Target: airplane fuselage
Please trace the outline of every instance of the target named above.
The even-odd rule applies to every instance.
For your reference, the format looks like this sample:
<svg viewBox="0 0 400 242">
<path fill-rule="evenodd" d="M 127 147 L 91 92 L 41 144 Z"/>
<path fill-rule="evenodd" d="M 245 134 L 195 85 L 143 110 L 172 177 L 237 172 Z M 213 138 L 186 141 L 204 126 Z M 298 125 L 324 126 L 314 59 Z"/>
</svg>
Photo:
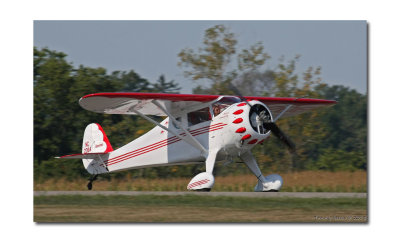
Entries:
<svg viewBox="0 0 400 242">
<path fill-rule="evenodd" d="M 89 173 L 96 174 L 156 166 L 188 164 L 195 163 L 204 162 L 207 154 L 202 152 L 172 133 L 167 131 L 157 125 L 151 130 L 143 135 L 122 147 L 113 151 L 99 159 L 93 160 L 88 168 Z M 251 107 L 245 103 L 234 103 L 218 115 L 209 120 L 194 125 L 190 125 L 186 117 L 179 117 L 183 125 L 189 132 L 206 150 L 217 152 L 217 160 L 229 160 L 249 150 L 261 142 L 269 136 L 269 132 L 262 132 L 254 127 L 254 119 L 252 126 L 251 115 Z M 170 118 L 165 118 L 160 124 L 173 130 L 181 136 L 187 136 L 184 132 L 173 124 Z M 250 101 L 251 105 L 264 105 L 257 101 Z"/>
</svg>

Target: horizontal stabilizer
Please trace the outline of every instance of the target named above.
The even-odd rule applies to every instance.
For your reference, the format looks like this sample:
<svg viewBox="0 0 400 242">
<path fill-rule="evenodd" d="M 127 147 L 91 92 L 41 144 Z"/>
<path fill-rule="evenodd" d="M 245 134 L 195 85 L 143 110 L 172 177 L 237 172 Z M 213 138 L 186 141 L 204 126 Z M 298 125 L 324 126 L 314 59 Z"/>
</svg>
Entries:
<svg viewBox="0 0 400 242">
<path fill-rule="evenodd" d="M 81 154 L 77 154 L 67 155 L 59 157 L 55 157 L 55 158 L 66 159 L 94 159 L 99 157 L 99 155 L 104 155 L 110 153 L 108 152 L 104 153 L 93 153 Z"/>
</svg>

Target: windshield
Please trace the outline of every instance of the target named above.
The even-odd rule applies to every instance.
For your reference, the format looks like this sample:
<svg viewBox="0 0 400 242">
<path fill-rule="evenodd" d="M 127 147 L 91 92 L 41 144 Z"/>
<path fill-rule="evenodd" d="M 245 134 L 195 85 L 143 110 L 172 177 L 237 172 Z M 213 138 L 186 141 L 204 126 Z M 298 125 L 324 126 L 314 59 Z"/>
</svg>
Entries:
<svg viewBox="0 0 400 242">
<path fill-rule="evenodd" d="M 209 109 L 209 107 L 208 107 L 188 113 L 188 125 L 191 126 L 207 121 L 211 120 L 211 115 Z"/>
<path fill-rule="evenodd" d="M 220 101 L 215 102 L 212 106 L 214 117 L 218 116 L 221 113 L 227 108 L 233 104 L 241 102 L 241 101 L 239 98 L 235 97 L 224 97 L 219 100 Z"/>
</svg>

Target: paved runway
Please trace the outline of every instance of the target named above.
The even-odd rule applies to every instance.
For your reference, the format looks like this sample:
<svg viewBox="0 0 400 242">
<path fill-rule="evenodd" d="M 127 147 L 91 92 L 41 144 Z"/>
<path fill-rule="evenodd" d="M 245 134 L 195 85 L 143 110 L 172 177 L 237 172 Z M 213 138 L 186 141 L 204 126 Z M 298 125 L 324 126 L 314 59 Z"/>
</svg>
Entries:
<svg viewBox="0 0 400 242">
<path fill-rule="evenodd" d="M 273 197 L 281 197 L 304 198 L 367 198 L 367 193 L 340 193 L 318 192 L 170 192 L 148 191 L 34 191 L 34 196 L 46 196 L 69 195 L 82 195 L 86 196 L 95 195 L 103 195 L 107 196 L 112 195 L 125 195 L 129 196 L 150 195 L 167 195 L 174 196 L 181 195 L 214 196 L 242 197 L 266 197 L 264 198 Z"/>
</svg>

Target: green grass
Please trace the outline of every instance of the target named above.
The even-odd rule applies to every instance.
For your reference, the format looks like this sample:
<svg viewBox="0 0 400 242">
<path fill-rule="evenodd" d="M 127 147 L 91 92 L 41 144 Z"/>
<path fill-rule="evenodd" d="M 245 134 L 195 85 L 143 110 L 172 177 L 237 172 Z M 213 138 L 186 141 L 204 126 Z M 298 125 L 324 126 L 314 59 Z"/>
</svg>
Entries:
<svg viewBox="0 0 400 242">
<path fill-rule="evenodd" d="M 35 212 L 35 221 L 40 222 L 320 222 L 315 220 L 314 216 L 345 216 L 349 215 L 366 216 L 367 206 L 367 199 L 361 198 L 336 198 L 332 199 L 318 198 L 255 198 L 233 197 L 211 197 L 191 195 L 175 196 L 142 195 L 138 196 L 106 196 L 98 195 L 94 196 L 65 195 L 61 196 L 38 196 L 34 198 Z"/>
<path fill-rule="evenodd" d="M 168 196 L 166 195 L 144 195 L 136 196 L 116 195 L 108 196 L 98 195 L 92 196 L 70 195 L 61 195 L 59 196 L 37 196 L 34 200 L 35 205 L 47 204 L 50 205 L 80 205 L 84 206 L 89 205 L 118 206 L 157 206 L 161 205 L 170 206 L 177 206 L 216 207 L 245 208 L 262 207 L 301 208 L 328 208 L 334 206 L 337 208 L 358 207 L 366 207 L 366 199 L 358 198 L 337 198 L 333 199 L 319 198 L 263 198 L 225 197 L 214 197 L 191 195 Z"/>
</svg>

